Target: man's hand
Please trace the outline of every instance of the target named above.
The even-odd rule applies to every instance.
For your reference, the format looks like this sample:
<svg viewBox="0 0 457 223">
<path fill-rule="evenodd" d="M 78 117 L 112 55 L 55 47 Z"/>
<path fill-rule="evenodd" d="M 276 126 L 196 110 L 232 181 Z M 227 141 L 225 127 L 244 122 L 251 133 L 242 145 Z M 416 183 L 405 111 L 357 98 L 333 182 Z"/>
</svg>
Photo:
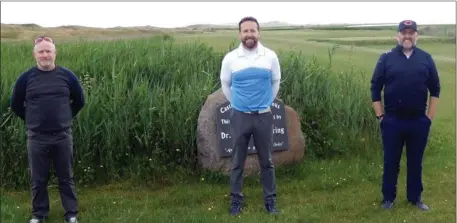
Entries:
<svg viewBox="0 0 457 223">
<path fill-rule="evenodd" d="M 380 101 L 376 101 L 374 102 L 373 103 L 373 108 L 377 117 L 382 116 L 380 119 L 379 117 L 379 122 L 381 122 L 383 118 L 383 113 L 382 105 Z"/>
<path fill-rule="evenodd" d="M 438 102 L 439 99 L 436 97 L 432 97 L 434 96 L 430 97 L 429 105 L 428 110 L 427 117 L 431 120 L 433 120 L 435 115 L 436 109 Z"/>
</svg>

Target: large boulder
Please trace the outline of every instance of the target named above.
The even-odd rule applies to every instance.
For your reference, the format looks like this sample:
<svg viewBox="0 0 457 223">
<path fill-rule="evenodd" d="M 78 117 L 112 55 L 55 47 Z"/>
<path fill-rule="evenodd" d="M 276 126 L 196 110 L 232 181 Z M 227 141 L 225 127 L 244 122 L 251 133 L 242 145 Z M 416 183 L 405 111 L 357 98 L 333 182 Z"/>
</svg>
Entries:
<svg viewBox="0 0 457 223">
<path fill-rule="evenodd" d="M 198 118 L 197 131 L 198 162 L 201 167 L 213 171 L 218 171 L 226 174 L 230 173 L 232 157 L 225 154 L 221 148 L 220 142 L 221 137 L 218 133 L 216 121 L 218 120 L 218 111 L 219 107 L 228 103 L 221 89 L 208 96 L 206 101 L 201 110 Z M 273 152 L 273 161 L 276 167 L 282 164 L 290 164 L 300 162 L 304 156 L 305 143 L 305 139 L 302 132 L 299 115 L 289 106 L 285 106 L 283 111 L 285 114 L 285 119 L 284 123 L 287 134 L 287 139 L 288 150 L 283 150 L 279 149 Z M 251 152 L 247 157 L 244 170 L 244 175 L 250 175 L 257 174 L 260 170 L 257 154 Z M 276 99 L 277 102 L 282 103 L 280 99 Z"/>
</svg>

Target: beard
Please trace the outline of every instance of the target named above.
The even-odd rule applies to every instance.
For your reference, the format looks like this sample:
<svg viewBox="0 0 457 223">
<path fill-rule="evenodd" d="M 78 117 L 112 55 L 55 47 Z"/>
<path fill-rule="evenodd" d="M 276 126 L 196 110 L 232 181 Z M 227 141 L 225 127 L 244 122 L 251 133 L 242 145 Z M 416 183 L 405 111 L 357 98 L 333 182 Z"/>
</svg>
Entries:
<svg viewBox="0 0 457 223">
<path fill-rule="evenodd" d="M 257 45 L 258 40 L 254 37 L 248 37 L 244 39 L 243 40 L 242 42 L 244 46 L 248 49 L 252 49 L 256 47 Z"/>
<path fill-rule="evenodd" d="M 39 65 L 44 68 L 50 68 L 54 65 L 54 61 L 52 60 L 42 60 L 38 62 Z"/>
<path fill-rule="evenodd" d="M 409 39 L 404 39 L 401 43 L 401 45 L 405 48 L 410 48 L 414 46 L 415 45 L 413 40 Z"/>
</svg>

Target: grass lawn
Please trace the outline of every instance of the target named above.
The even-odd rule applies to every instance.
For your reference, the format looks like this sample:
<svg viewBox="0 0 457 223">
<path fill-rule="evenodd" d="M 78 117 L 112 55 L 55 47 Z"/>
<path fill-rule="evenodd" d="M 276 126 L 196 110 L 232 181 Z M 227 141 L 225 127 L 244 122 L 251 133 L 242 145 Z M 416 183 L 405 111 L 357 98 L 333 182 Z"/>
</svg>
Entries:
<svg viewBox="0 0 457 223">
<path fill-rule="evenodd" d="M 246 196 L 245 205 L 242 216 L 236 217 L 228 217 L 229 205 L 229 184 L 227 178 L 209 179 L 206 174 L 198 179 L 186 177 L 177 178 L 169 185 L 136 186 L 134 182 L 121 182 L 110 185 L 93 188 L 78 187 L 78 194 L 80 202 L 80 219 L 82 223 L 95 222 L 281 222 L 307 223 L 318 222 L 399 222 L 440 223 L 455 222 L 456 216 L 456 138 L 456 107 L 455 103 L 456 81 L 455 63 L 448 60 L 436 60 L 440 73 L 442 90 L 436 118 L 433 122 L 429 144 L 425 154 L 423 166 L 423 176 L 424 186 L 423 199 L 432 209 L 428 212 L 423 212 L 412 207 L 406 203 L 406 157 L 404 152 L 400 170 L 397 201 L 392 211 L 386 211 L 380 208 L 382 167 L 382 154 L 379 144 L 368 157 L 351 153 L 349 158 L 321 161 L 306 160 L 298 166 L 286 168 L 278 168 L 277 173 L 278 207 L 282 214 L 278 216 L 267 215 L 263 209 L 261 184 L 256 177 L 250 178 L 245 182 L 244 192 Z M 275 50 L 299 50 L 308 56 L 315 56 L 325 65 L 328 61 L 329 43 L 317 43 L 306 39 L 380 36 L 382 37 L 394 35 L 389 31 L 271 31 L 262 33 L 262 43 Z M 366 88 L 369 92 L 369 82 L 374 65 L 381 52 L 392 47 L 387 45 L 363 45 L 370 50 L 357 50 L 357 48 L 339 47 L 332 59 L 333 68 L 336 72 L 351 69 L 365 73 Z M 1 222 L 24 222 L 29 218 L 30 208 L 30 191 L 2 191 Z M 192 35 L 191 33 L 174 37 L 180 42 L 199 40 L 206 42 L 219 50 L 226 50 L 230 42 L 237 38 L 237 34 L 230 32 Z M 57 189 L 54 185 L 51 189 L 51 215 L 48 222 L 62 222 L 63 211 Z M 440 44 L 427 44 L 422 47 L 434 55 L 455 58 L 455 45 L 439 43 Z"/>
<path fill-rule="evenodd" d="M 425 189 L 424 198 L 433 210 L 427 213 L 418 210 L 405 203 L 405 177 L 403 168 L 399 180 L 399 193 L 397 203 L 393 211 L 385 211 L 379 207 L 379 190 L 382 167 L 381 156 L 377 151 L 371 160 L 356 158 L 345 160 L 305 163 L 289 172 L 278 170 L 278 205 L 283 215 L 275 217 L 265 214 L 262 205 L 262 193 L 260 184 L 256 178 L 251 178 L 246 182 L 244 192 L 246 196 L 244 212 L 240 217 L 228 217 L 228 180 L 213 181 L 202 178 L 199 182 L 188 181 L 165 187 L 130 187 L 127 183 L 95 188 L 79 188 L 81 220 L 87 222 L 212 222 L 216 220 L 222 222 L 232 222 L 235 218 L 239 222 L 396 222 L 451 222 L 455 217 L 455 188 L 454 179 L 455 162 L 449 160 L 438 165 L 434 163 L 438 160 L 445 161 L 445 157 L 450 157 L 451 153 L 446 156 L 436 155 L 430 156 L 430 150 L 424 164 L 426 170 L 424 174 Z M 28 194 L 23 192 L 8 192 L 3 207 L 3 219 L 9 222 L 24 222 L 30 210 Z M 51 188 L 51 213 L 50 222 L 60 222 L 63 213 L 56 188 Z M 402 168 L 406 163 L 402 162 Z"/>
<path fill-rule="evenodd" d="M 456 49 L 455 45 L 438 43 L 421 43 L 419 38 L 418 43 L 418 47 L 423 49 L 432 54 L 432 56 L 436 55 L 449 57 L 455 59 L 456 55 Z M 366 47 L 383 49 L 391 49 L 391 45 L 370 45 Z"/>
</svg>

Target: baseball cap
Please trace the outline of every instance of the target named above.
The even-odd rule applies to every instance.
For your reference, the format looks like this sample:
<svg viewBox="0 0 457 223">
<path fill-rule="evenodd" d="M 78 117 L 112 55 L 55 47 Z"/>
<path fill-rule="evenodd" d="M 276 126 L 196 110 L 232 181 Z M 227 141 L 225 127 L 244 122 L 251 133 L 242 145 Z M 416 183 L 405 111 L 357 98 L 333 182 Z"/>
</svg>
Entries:
<svg viewBox="0 0 457 223">
<path fill-rule="evenodd" d="M 407 28 L 411 28 L 416 31 L 417 31 L 417 23 L 415 21 L 409 20 L 404 20 L 399 23 L 398 30 L 400 32 Z"/>
</svg>

